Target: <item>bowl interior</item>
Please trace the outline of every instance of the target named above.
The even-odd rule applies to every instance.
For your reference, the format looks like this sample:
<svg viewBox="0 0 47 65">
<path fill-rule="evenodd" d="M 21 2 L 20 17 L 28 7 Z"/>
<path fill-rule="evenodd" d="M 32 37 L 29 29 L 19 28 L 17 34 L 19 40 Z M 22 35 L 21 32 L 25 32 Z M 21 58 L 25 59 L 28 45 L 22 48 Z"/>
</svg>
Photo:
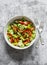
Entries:
<svg viewBox="0 0 47 65">
<path fill-rule="evenodd" d="M 4 35 L 5 39 L 9 46 L 10 46 L 16 49 L 25 49 L 31 46 L 32 44 L 33 46 L 33 44 L 37 38 L 38 34 L 35 24 L 32 20 L 25 16 L 18 16 L 16 17 L 15 17 L 9 20 L 4 29 Z M 7 38 L 7 34 L 5 33 L 7 33 L 7 29 L 8 25 L 14 21 L 14 20 L 23 18 L 23 17 L 27 20 L 33 23 L 35 27 L 36 32 L 36 36 L 34 40 L 32 41 L 31 42 L 29 46 L 22 48 L 15 46 L 10 43 Z"/>
</svg>

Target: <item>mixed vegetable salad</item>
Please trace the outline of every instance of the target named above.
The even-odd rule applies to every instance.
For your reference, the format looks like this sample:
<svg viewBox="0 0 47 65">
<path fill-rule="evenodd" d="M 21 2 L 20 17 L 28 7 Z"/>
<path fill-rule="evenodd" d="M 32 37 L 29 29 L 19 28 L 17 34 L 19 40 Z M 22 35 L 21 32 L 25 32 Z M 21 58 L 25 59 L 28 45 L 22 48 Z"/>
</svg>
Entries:
<svg viewBox="0 0 47 65">
<path fill-rule="evenodd" d="M 23 18 L 22 19 L 18 19 L 13 21 L 12 23 L 8 25 L 7 30 L 7 37 L 9 41 L 12 45 L 17 46 L 22 48 L 30 45 L 30 42 L 35 39 L 36 35 L 35 27 L 33 23 Z"/>
</svg>

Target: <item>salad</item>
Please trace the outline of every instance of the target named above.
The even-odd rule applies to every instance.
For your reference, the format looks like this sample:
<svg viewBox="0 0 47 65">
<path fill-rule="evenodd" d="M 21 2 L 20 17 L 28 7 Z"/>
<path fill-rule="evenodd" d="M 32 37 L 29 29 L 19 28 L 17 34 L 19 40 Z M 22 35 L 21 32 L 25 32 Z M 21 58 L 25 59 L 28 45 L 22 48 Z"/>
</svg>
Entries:
<svg viewBox="0 0 47 65">
<path fill-rule="evenodd" d="M 11 44 L 15 46 L 20 47 L 22 48 L 30 45 L 30 41 L 31 42 L 35 39 L 36 35 L 35 27 L 33 23 L 32 22 L 27 20 L 23 18 L 22 19 L 18 19 L 13 21 L 13 22 L 8 25 L 7 30 L 7 38 Z"/>
</svg>

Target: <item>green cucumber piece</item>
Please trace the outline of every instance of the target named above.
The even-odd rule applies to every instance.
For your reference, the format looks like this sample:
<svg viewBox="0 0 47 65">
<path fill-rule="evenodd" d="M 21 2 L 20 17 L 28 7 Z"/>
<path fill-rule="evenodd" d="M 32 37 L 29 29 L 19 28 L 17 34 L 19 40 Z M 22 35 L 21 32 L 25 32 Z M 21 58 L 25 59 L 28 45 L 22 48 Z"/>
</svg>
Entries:
<svg viewBox="0 0 47 65">
<path fill-rule="evenodd" d="M 13 35 L 14 38 L 18 38 L 18 35 L 14 34 Z"/>
<path fill-rule="evenodd" d="M 31 36 L 30 40 L 32 41 L 33 39 Z"/>
<path fill-rule="evenodd" d="M 20 39 L 23 41 L 25 40 L 21 35 Z"/>
<path fill-rule="evenodd" d="M 29 46 L 30 44 L 31 43 L 27 43 L 26 46 Z"/>
<path fill-rule="evenodd" d="M 18 45 L 19 46 L 23 45 L 22 44 L 22 40 L 19 40 Z"/>
<path fill-rule="evenodd" d="M 18 45 L 17 41 L 16 43 L 11 43 L 15 46 L 19 46 Z"/>
<path fill-rule="evenodd" d="M 32 35 L 33 40 L 36 36 L 35 32 L 33 35 L 32 33 Z"/>
<path fill-rule="evenodd" d="M 10 28 L 9 33 L 13 34 L 15 32 L 11 29 Z"/>
<path fill-rule="evenodd" d="M 11 28 L 10 24 L 7 29 L 9 31 Z"/>
<path fill-rule="evenodd" d="M 28 24 L 27 28 L 31 28 L 31 24 Z"/>
<path fill-rule="evenodd" d="M 19 47 L 24 48 L 24 44 L 22 43 L 23 44 Z"/>
<path fill-rule="evenodd" d="M 33 29 L 32 33 L 36 33 L 35 29 L 34 31 Z"/>
</svg>

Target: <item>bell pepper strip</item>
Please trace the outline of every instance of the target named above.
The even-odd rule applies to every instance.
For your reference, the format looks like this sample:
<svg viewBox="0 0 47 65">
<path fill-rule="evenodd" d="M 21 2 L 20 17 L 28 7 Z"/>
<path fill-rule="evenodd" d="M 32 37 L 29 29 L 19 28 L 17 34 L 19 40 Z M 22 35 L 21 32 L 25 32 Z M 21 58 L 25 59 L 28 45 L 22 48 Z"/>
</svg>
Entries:
<svg viewBox="0 0 47 65">
<path fill-rule="evenodd" d="M 11 37 L 9 38 L 13 37 L 12 34 L 7 32 L 8 37 Z"/>
<path fill-rule="evenodd" d="M 18 28 L 19 27 L 12 25 L 12 29 L 14 30 L 15 33 L 18 29 Z"/>
</svg>

